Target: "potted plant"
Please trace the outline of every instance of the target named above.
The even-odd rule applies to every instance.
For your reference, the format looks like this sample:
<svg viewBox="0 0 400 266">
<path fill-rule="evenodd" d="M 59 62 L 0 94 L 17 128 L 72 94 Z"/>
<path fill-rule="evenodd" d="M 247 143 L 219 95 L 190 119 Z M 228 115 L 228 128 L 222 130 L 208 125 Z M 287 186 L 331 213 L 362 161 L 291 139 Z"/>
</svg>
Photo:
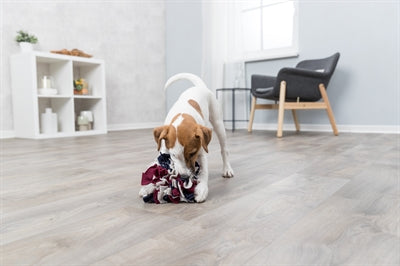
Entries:
<svg viewBox="0 0 400 266">
<path fill-rule="evenodd" d="M 33 49 L 32 43 L 33 44 L 34 44 L 38 42 L 38 40 L 36 36 L 28 34 L 28 33 L 21 30 L 17 32 L 18 34 L 15 39 L 19 44 L 21 49 L 21 51 L 25 52 L 26 51 L 32 51 Z"/>
</svg>

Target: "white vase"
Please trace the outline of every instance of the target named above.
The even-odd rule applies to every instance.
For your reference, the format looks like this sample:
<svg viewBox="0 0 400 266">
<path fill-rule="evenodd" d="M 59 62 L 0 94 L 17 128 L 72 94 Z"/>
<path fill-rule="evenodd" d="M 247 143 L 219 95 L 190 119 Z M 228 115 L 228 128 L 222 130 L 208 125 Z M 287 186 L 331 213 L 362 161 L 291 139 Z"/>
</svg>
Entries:
<svg viewBox="0 0 400 266">
<path fill-rule="evenodd" d="M 33 47 L 32 43 L 24 42 L 19 42 L 21 52 L 28 52 L 33 51 Z"/>
<path fill-rule="evenodd" d="M 57 115 L 56 113 L 52 113 L 52 109 L 50 108 L 46 108 L 44 113 L 41 114 L 41 130 L 43 134 L 56 134 L 58 130 L 58 126 Z"/>
</svg>

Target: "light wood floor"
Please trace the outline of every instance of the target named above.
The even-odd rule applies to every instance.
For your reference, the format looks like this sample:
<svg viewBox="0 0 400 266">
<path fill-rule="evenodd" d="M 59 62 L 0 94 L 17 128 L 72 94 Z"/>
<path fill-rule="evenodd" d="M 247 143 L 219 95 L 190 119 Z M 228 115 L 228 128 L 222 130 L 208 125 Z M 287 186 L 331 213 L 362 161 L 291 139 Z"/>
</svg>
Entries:
<svg viewBox="0 0 400 266">
<path fill-rule="evenodd" d="M 151 130 L 114 132 L 100 136 L 44 140 L 31 140 L 13 139 L 1 141 L 1 265 L 246 265 L 400 265 L 400 230 L 399 135 L 361 134 L 341 134 L 336 138 L 330 133 L 286 133 L 283 139 L 277 139 L 274 132 L 255 131 L 251 134 L 244 131 L 228 132 L 231 160 L 236 176 L 232 179 L 221 179 L 221 162 L 217 140 L 212 141 L 210 151 L 210 190 L 208 200 L 201 204 L 169 204 L 163 205 L 145 204 L 138 196 L 141 174 L 157 155 Z"/>
</svg>

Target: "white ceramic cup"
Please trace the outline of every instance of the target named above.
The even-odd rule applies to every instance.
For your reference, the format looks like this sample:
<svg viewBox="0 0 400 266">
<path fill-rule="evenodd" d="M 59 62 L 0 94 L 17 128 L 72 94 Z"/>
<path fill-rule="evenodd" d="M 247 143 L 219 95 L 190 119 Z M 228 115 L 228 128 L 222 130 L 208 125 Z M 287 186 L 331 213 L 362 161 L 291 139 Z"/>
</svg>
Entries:
<svg viewBox="0 0 400 266">
<path fill-rule="evenodd" d="M 92 111 L 81 111 L 80 115 L 84 117 L 86 117 L 86 118 L 89 122 L 93 122 L 93 115 Z"/>
</svg>

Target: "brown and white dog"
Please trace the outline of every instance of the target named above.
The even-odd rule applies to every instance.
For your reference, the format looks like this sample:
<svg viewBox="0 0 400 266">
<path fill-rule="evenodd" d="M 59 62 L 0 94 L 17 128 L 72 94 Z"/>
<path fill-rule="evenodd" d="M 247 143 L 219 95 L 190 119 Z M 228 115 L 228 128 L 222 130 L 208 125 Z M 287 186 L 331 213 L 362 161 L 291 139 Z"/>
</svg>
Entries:
<svg viewBox="0 0 400 266">
<path fill-rule="evenodd" d="M 228 153 L 226 143 L 226 135 L 224 126 L 216 98 L 200 78 L 195 75 L 188 73 L 181 73 L 171 77 L 166 83 L 165 89 L 174 82 L 178 80 L 185 79 L 190 81 L 195 85 L 182 93 L 177 101 L 170 110 L 165 120 L 164 125 L 154 129 L 154 137 L 160 152 L 170 154 L 172 160 L 177 173 L 185 175 L 191 175 L 195 169 L 196 160 L 200 166 L 200 172 L 198 175 L 198 183 L 195 190 L 195 198 L 196 202 L 203 202 L 207 198 L 208 192 L 208 163 L 206 155 L 208 152 L 208 144 L 211 142 L 212 130 L 208 127 L 210 122 L 220 143 L 223 166 L 222 177 L 233 177 L 234 173 L 228 159 Z M 141 197 L 153 192 L 151 191 L 155 189 L 151 187 L 142 187 L 139 193 Z"/>
</svg>

